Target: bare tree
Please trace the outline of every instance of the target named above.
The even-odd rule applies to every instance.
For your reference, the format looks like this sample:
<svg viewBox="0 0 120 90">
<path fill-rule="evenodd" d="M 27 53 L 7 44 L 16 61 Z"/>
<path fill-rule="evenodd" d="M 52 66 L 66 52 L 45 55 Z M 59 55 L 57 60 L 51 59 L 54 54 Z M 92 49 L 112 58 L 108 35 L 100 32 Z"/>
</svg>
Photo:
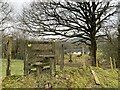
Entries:
<svg viewBox="0 0 120 90">
<path fill-rule="evenodd" d="M 92 2 L 93 1 L 87 2 L 75 2 L 65 1 L 64 3 L 62 2 L 53 2 L 55 1 L 47 3 L 45 2 L 33 2 L 31 5 L 31 9 L 24 9 L 22 21 L 23 25 L 25 25 L 26 28 L 27 26 L 27 30 L 32 33 L 42 35 L 59 35 L 71 38 L 77 37 L 80 39 L 75 42 L 81 42 L 86 44 L 90 46 L 91 55 L 92 63 L 93 66 L 96 66 L 96 54 L 97 46 L 96 41 L 98 37 L 100 37 L 105 36 L 100 34 L 99 33 L 102 25 L 101 24 L 105 21 L 111 16 L 115 13 L 115 8 L 111 7 L 110 6 L 110 2 L 98 2 L 100 1 Z"/>
<path fill-rule="evenodd" d="M 0 30 L 1 38 L 5 37 L 3 36 L 3 32 L 8 28 L 10 28 L 12 27 L 8 25 L 11 20 L 12 16 L 11 18 L 12 9 L 13 11 L 12 7 L 11 9 L 8 3 L 6 2 L 1 2 L 0 0 Z M 6 53 L 7 51 L 7 62 L 6 75 L 11 75 L 10 70 L 10 66 L 11 52 L 11 46 L 9 41 L 9 39 L 7 43 L 6 41 L 7 48 Z M 4 42 L 6 42 L 1 39 L 2 43 L 2 46 Z M 2 52 L 2 54 L 3 54 L 3 53 Z"/>
<path fill-rule="evenodd" d="M 105 59 L 108 63 L 111 58 L 111 62 L 113 63 L 114 67 L 115 68 L 116 68 L 116 64 L 118 64 L 117 58 L 118 54 L 117 56 L 117 48 L 118 50 L 117 45 L 118 45 L 117 36 L 118 34 L 117 29 L 117 25 L 113 26 L 112 24 L 112 27 L 108 26 L 104 27 L 104 32 L 106 35 L 106 37 L 99 38 L 98 43 L 98 48 L 102 53 L 102 57 L 100 58 L 105 58 Z"/>
<path fill-rule="evenodd" d="M 11 20 L 12 16 L 11 18 L 11 13 L 13 9 L 11 8 L 7 2 L 0 2 L 0 31 L 4 31 L 6 29 L 12 27 L 7 25 L 7 23 Z"/>
</svg>

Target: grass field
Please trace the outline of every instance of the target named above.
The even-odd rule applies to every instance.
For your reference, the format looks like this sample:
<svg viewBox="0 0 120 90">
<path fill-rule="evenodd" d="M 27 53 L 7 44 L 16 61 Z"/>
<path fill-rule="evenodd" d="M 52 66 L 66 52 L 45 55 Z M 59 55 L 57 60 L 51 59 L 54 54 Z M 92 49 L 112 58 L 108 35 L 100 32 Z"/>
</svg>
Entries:
<svg viewBox="0 0 120 90">
<path fill-rule="evenodd" d="M 10 65 L 11 71 L 11 75 L 23 75 L 24 69 L 24 65 L 23 60 L 13 59 L 11 61 L 11 67 Z M 0 63 L 2 63 L 1 67 L 2 66 L 1 68 L 0 66 L 0 68 L 2 72 L 0 72 L 0 76 L 1 74 L 4 78 L 6 74 L 6 59 L 2 59 L 2 61 L 0 61 Z"/>
<path fill-rule="evenodd" d="M 3 88 L 33 88 L 44 87 L 44 84 L 48 81 L 52 84 L 53 88 L 69 88 L 67 87 L 74 88 L 117 88 L 118 86 L 118 69 L 110 70 L 112 69 L 103 70 L 105 69 L 93 67 L 93 69 L 96 73 L 101 84 L 100 85 L 96 85 L 94 79 L 93 75 L 92 75 L 89 67 L 88 67 L 85 69 L 84 69 L 81 67 L 72 67 L 66 66 L 62 72 L 61 70 L 60 72 L 59 67 L 57 64 L 57 68 L 54 78 L 53 76 L 51 80 L 49 73 L 42 73 L 39 77 L 32 75 L 26 76 L 28 77 L 23 76 L 23 61 L 21 60 L 12 60 L 11 65 L 11 76 L 5 77 L 6 59 L 2 60 L 2 74 L 4 78 L 2 84 Z"/>
</svg>

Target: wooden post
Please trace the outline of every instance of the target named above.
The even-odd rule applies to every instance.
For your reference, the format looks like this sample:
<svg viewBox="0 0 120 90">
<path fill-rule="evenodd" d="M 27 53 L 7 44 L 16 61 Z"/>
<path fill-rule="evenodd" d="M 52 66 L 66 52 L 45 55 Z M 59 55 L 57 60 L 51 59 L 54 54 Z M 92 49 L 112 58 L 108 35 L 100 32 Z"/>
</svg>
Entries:
<svg viewBox="0 0 120 90">
<path fill-rule="evenodd" d="M 116 68 L 116 64 L 115 59 L 113 59 L 114 67 L 115 70 Z"/>
<path fill-rule="evenodd" d="M 38 65 L 37 67 L 36 65 L 37 73 L 38 78 L 39 76 L 40 75 L 42 71 L 42 67 Z"/>
<path fill-rule="evenodd" d="M 26 41 L 26 42 L 25 46 L 26 44 L 25 49 L 25 54 L 24 67 L 24 75 L 28 75 L 29 74 L 28 70 L 29 72 L 28 68 L 29 70 L 28 65 L 28 50 L 27 52 L 28 46 L 28 41 Z"/>
<path fill-rule="evenodd" d="M 61 48 L 61 57 L 60 66 L 60 70 L 63 70 L 64 66 L 64 45 L 62 43 Z"/>
<path fill-rule="evenodd" d="M 51 78 L 54 74 L 54 59 L 52 58 L 50 58 L 50 72 Z"/>
<path fill-rule="evenodd" d="M 7 46 L 7 62 L 6 75 L 7 76 L 11 75 L 10 65 L 11 59 L 12 46 L 12 37 L 8 37 Z"/>
<path fill-rule="evenodd" d="M 85 50 L 84 52 L 84 46 L 82 46 L 82 54 L 84 57 L 85 52 L 84 54 Z"/>
<path fill-rule="evenodd" d="M 56 46 L 55 48 L 56 45 L 54 40 L 52 44 L 53 44 L 53 51 L 54 59 L 53 57 L 54 62 L 53 60 L 54 64 L 53 62 L 54 66 L 53 68 L 55 73 L 56 69 L 56 54 L 55 50 Z"/>
<path fill-rule="evenodd" d="M 110 56 L 110 64 L 112 70 L 113 68 L 112 58 Z"/>
<path fill-rule="evenodd" d="M 90 68 L 95 80 L 95 83 L 98 85 L 100 85 L 100 82 L 95 72 L 94 73 L 94 69 L 93 71 L 91 66 Z"/>
<path fill-rule="evenodd" d="M 73 62 L 72 59 L 72 53 L 70 53 L 69 56 L 69 62 Z"/>
<path fill-rule="evenodd" d="M 84 47 L 83 45 L 82 48 L 82 54 L 83 60 L 82 58 L 83 64 L 83 68 L 85 69 L 86 68 L 85 59 Z"/>
<path fill-rule="evenodd" d="M 24 54 L 26 55 L 24 62 L 24 75 L 28 75 L 28 70 L 29 72 L 28 67 L 28 54 Z"/>
</svg>

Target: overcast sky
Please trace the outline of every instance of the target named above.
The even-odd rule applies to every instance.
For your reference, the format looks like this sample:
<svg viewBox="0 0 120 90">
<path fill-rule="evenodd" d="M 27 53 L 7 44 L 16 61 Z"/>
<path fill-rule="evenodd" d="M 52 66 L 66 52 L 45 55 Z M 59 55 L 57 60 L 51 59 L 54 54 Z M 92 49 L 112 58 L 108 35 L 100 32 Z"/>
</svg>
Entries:
<svg viewBox="0 0 120 90">
<path fill-rule="evenodd" d="M 33 1 L 35 0 L 6 0 L 9 4 L 10 2 L 10 6 L 11 4 L 14 9 L 14 11 L 16 14 L 19 13 L 17 14 L 21 13 L 23 7 L 28 5 Z"/>
<path fill-rule="evenodd" d="M 4 0 L 2 1 L 6 1 L 10 3 L 10 6 L 11 4 L 14 8 L 16 13 L 20 13 L 22 10 L 23 6 L 27 6 L 28 5 L 33 1 L 38 1 L 36 0 Z M 120 0 L 113 0 L 114 2 L 118 2 Z M 43 0 L 38 0 L 41 1 L 45 1 Z M 61 1 L 63 0 L 59 0 Z M 72 0 L 74 1 L 76 0 Z M 104 1 L 105 0 L 103 0 L 103 1 Z"/>
</svg>

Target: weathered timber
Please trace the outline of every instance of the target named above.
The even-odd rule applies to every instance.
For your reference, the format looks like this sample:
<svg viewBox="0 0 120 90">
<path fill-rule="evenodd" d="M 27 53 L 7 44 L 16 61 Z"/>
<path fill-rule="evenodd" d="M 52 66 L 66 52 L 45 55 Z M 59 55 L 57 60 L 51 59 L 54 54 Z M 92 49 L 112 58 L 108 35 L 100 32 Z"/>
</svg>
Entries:
<svg viewBox="0 0 120 90">
<path fill-rule="evenodd" d="M 83 45 L 82 48 L 82 57 L 85 57 L 85 49 Z M 85 70 L 86 66 L 86 60 L 84 59 L 82 60 L 83 64 L 83 67 Z"/>
<path fill-rule="evenodd" d="M 115 59 L 113 59 L 114 65 L 114 69 L 116 69 L 116 64 Z"/>
<path fill-rule="evenodd" d="M 61 57 L 60 66 L 60 70 L 63 70 L 64 66 L 64 45 L 62 43 L 61 48 Z"/>
<path fill-rule="evenodd" d="M 96 85 L 100 85 L 100 82 L 94 70 L 93 71 L 91 66 L 90 68 L 92 73 L 94 77 Z"/>
<path fill-rule="evenodd" d="M 12 37 L 8 37 L 7 46 L 7 62 L 6 75 L 7 76 L 11 75 L 11 71 L 10 66 L 11 58 L 12 46 L 12 40 L 13 38 Z"/>
<path fill-rule="evenodd" d="M 31 42 L 32 41 L 28 42 L 27 41 L 26 54 L 25 65 L 26 63 L 25 68 L 26 72 L 25 70 L 25 75 L 28 75 L 30 72 L 32 67 L 35 67 L 37 71 L 37 75 L 40 76 L 38 75 L 42 72 L 42 68 L 45 66 L 50 66 L 50 73 L 51 75 L 55 73 L 54 72 L 56 67 L 55 63 L 56 65 L 55 60 L 55 45 L 54 47 L 55 43 L 53 42 L 41 41 L 39 42 L 35 41 Z"/>
<path fill-rule="evenodd" d="M 110 64 L 112 70 L 113 68 L 113 61 L 111 57 L 110 58 Z"/>
</svg>

